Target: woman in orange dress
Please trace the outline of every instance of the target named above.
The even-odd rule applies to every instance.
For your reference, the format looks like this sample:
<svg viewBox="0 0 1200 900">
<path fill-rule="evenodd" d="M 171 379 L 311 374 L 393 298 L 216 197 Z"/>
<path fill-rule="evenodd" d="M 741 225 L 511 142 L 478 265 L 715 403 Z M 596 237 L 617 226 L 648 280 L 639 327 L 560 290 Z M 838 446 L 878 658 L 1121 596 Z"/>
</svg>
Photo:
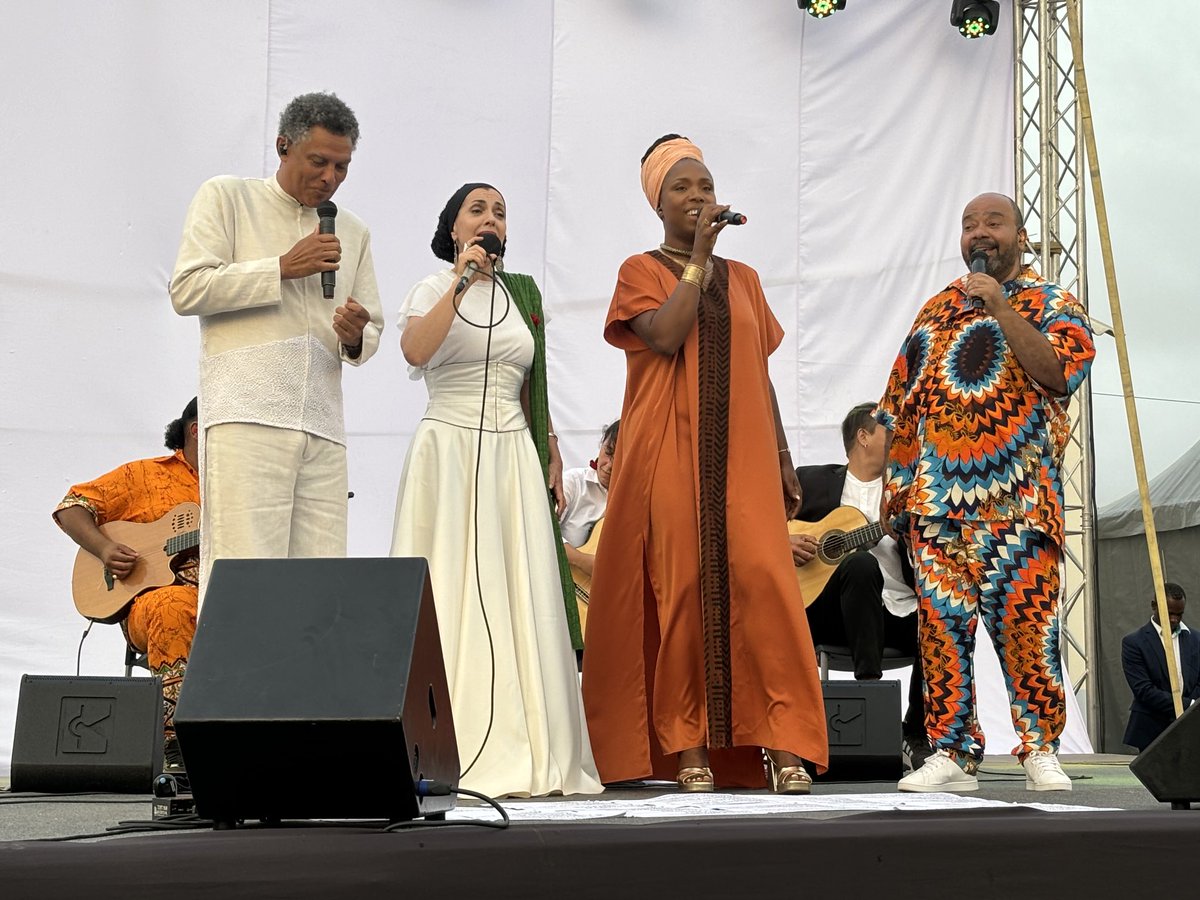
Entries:
<svg viewBox="0 0 1200 900">
<path fill-rule="evenodd" d="M 600 538 L 592 588 L 583 677 L 585 707 L 597 766 L 604 782 L 649 777 L 675 779 L 684 791 L 711 791 L 716 783 L 731 786 L 763 785 L 763 750 L 767 751 L 768 786 L 780 793 L 809 793 L 811 782 L 802 758 L 823 772 L 828 760 L 824 710 L 814 651 L 790 554 L 785 520 L 799 507 L 800 495 L 766 362 L 784 334 L 764 298 L 757 274 L 747 266 L 711 255 L 725 221 L 700 150 L 684 137 L 669 135 L 654 143 L 642 161 L 642 187 L 665 228 L 661 247 L 630 258 L 622 265 L 606 322 L 605 339 L 626 352 L 627 382 L 604 531 Z"/>
</svg>

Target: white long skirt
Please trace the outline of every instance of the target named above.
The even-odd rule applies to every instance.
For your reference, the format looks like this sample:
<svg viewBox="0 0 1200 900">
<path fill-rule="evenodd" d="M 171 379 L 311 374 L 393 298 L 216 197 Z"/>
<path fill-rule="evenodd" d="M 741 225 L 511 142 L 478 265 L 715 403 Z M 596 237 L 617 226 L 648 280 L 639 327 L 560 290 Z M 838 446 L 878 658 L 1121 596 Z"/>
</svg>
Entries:
<svg viewBox="0 0 1200 900">
<path fill-rule="evenodd" d="M 495 362 L 490 366 L 488 415 L 482 433 L 479 429 L 483 365 L 446 366 L 426 373 L 431 403 L 413 438 L 401 479 L 391 550 L 392 556 L 425 557 L 429 562 L 462 771 L 461 786 L 493 796 L 595 793 L 602 790 L 592 757 L 566 621 L 546 484 L 519 402 L 523 369 Z"/>
</svg>

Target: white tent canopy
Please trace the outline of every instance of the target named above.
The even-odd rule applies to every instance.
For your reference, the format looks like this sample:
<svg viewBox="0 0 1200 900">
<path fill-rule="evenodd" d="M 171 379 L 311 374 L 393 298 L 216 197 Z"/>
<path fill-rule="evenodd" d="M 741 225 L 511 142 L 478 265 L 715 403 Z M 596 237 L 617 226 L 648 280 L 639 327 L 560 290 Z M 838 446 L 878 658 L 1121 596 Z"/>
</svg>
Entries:
<svg viewBox="0 0 1200 900">
<path fill-rule="evenodd" d="M 1156 531 L 1174 531 L 1200 525 L 1200 442 L 1197 442 L 1166 469 L 1149 482 L 1150 496 Z M 1098 538 L 1103 539 L 1126 537 L 1145 533 L 1140 494 L 1134 491 L 1102 508 L 1098 515 Z"/>
<path fill-rule="evenodd" d="M 1109 752 L 1125 752 L 1122 739 L 1132 694 L 1122 672 L 1120 657 L 1122 637 L 1149 621 L 1154 592 L 1139 493 L 1134 492 L 1100 509 L 1097 525 L 1097 579 L 1099 652 L 1092 663 L 1099 677 L 1101 702 L 1100 749 Z M 1164 580 L 1179 583 L 1193 598 L 1184 618 L 1197 627 L 1196 611 L 1200 594 L 1200 441 L 1148 483 Z"/>
</svg>

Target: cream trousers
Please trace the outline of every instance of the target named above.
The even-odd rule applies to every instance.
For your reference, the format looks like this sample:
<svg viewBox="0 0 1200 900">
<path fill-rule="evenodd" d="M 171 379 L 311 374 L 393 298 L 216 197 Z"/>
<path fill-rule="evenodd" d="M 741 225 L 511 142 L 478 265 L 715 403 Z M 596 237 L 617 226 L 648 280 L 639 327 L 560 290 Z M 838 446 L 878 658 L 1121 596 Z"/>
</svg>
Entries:
<svg viewBox="0 0 1200 900">
<path fill-rule="evenodd" d="M 248 423 L 225 423 L 206 428 L 202 452 L 201 587 L 201 603 L 213 561 L 223 558 L 266 558 L 345 557 L 347 538 L 347 476 L 345 446 L 301 431 Z"/>
</svg>

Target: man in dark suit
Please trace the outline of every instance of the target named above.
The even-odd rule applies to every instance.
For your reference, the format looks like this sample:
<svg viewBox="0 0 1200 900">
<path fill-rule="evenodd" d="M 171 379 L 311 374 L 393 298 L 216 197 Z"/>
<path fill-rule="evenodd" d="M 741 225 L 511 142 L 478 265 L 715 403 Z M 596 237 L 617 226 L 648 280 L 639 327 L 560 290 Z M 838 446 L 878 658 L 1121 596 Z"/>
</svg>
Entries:
<svg viewBox="0 0 1200 900">
<path fill-rule="evenodd" d="M 912 572 L 895 540 L 885 536 L 875 545 L 857 549 L 843 558 L 818 596 L 806 609 L 814 642 L 849 646 L 857 680 L 879 680 L 882 676 L 882 655 L 886 646 L 917 657 L 916 598 L 912 588 Z M 875 402 L 856 405 L 842 422 L 842 437 L 847 456 L 846 464 L 800 466 L 796 471 L 802 488 L 802 506 L 797 518 L 806 521 L 818 521 L 840 506 L 855 506 L 871 523 L 878 520 L 886 452 L 885 433 L 874 418 Z M 919 661 L 913 668 L 904 727 L 905 742 L 919 767 L 926 754 L 921 672 Z M 791 535 L 793 555 L 797 567 L 807 565 L 816 555 L 819 536 Z"/>
<path fill-rule="evenodd" d="M 1175 720 L 1175 716 L 1157 604 L 1152 598 L 1152 620 L 1140 629 L 1124 637 L 1122 643 L 1122 668 L 1134 696 L 1123 742 L 1142 751 Z M 1187 600 L 1182 587 L 1174 583 L 1165 583 L 1164 588 L 1166 594 L 1169 622 L 1181 685 L 1184 710 L 1200 696 L 1200 636 L 1181 622 Z"/>
</svg>

